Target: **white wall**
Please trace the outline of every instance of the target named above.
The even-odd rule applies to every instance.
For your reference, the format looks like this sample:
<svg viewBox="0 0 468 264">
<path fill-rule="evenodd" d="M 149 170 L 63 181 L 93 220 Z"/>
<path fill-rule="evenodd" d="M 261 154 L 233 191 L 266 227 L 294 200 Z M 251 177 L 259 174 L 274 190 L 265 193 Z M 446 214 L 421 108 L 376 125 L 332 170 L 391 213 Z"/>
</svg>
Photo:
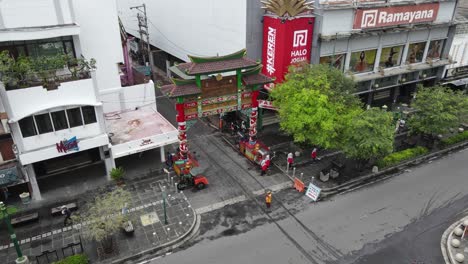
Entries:
<svg viewBox="0 0 468 264">
<path fill-rule="evenodd" d="M 246 0 L 199 0 L 195 1 L 179 0 L 117 0 L 119 7 L 119 15 L 129 33 L 139 37 L 138 31 L 137 10 L 130 10 L 129 7 L 146 3 L 149 22 L 150 40 L 151 44 L 183 60 L 188 61 L 187 54 L 198 56 L 208 56 L 225 55 L 246 48 L 246 23 L 247 18 L 246 7 Z"/>
<path fill-rule="evenodd" d="M 111 88 L 120 87 L 120 78 L 117 65 L 119 62 L 123 62 L 123 53 L 121 44 L 119 27 L 115 0 L 74 0 L 74 8 L 77 22 L 80 26 L 81 30 L 79 37 L 80 44 L 78 50 L 81 53 L 87 58 L 95 58 L 97 62 L 97 69 L 96 73 L 98 89 L 103 90 Z"/>
<path fill-rule="evenodd" d="M 89 138 L 103 134 L 98 123 L 94 123 L 86 125 L 57 131 L 24 138 L 22 139 L 23 143 L 23 148 L 22 152 L 29 152 L 29 151 L 41 149 L 45 147 L 55 147 L 55 144 L 65 139 L 69 139 L 72 137 L 76 136 L 78 140 L 83 139 Z M 56 155 L 59 156 L 59 153 Z"/>
<path fill-rule="evenodd" d="M 461 35 L 455 35 L 452 44 L 449 54 L 456 63 L 447 66 L 448 69 L 453 68 L 461 67 L 464 66 L 468 66 L 468 35 L 464 34 L 459 34 Z"/>
<path fill-rule="evenodd" d="M 4 24 L 5 28 L 35 27 L 40 26 L 48 26 L 74 23 L 73 16 L 73 10 L 70 9 L 68 0 L 60 0 L 56 2 L 53 0 L 4 0 L 0 2 L 0 11 Z"/>
<path fill-rule="evenodd" d="M 41 86 L 32 87 L 28 88 L 11 90 L 6 92 L 6 98 L 2 98 L 3 102 L 8 101 L 8 104 L 11 109 L 6 108 L 10 121 L 14 122 L 38 112 L 53 108 L 62 106 L 83 105 L 99 105 L 95 92 L 92 79 L 85 79 L 68 82 L 64 82 L 55 90 L 48 91 Z"/>
<path fill-rule="evenodd" d="M 154 84 L 151 80 L 150 82 L 143 84 L 113 89 L 111 89 L 101 92 L 100 96 L 100 100 L 102 101 L 104 113 L 114 112 L 131 109 L 149 104 L 156 105 L 155 96 L 155 91 Z"/>
</svg>

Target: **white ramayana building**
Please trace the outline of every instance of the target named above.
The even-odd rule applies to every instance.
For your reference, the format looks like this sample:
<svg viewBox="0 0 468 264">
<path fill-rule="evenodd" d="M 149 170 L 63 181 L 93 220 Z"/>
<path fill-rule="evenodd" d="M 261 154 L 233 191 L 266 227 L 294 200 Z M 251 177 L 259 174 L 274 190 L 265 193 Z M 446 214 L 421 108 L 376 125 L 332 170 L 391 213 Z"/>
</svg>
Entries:
<svg viewBox="0 0 468 264">
<path fill-rule="evenodd" d="M 163 146 L 177 141 L 177 130 L 156 112 L 154 85 L 151 81 L 128 87 L 122 87 L 120 67 L 124 60 L 115 0 L 2 0 L 0 4 L 0 51 L 8 50 L 11 55 L 16 58 L 23 56 L 34 57 L 66 54 L 78 58 L 95 59 L 97 69 L 73 78 L 59 78 L 57 87 L 50 87 L 39 82 L 31 82 L 21 87 L 0 83 L 2 122 L 5 131 L 10 131 L 14 144 L 13 148 L 23 177 L 19 182 L 26 184 L 34 199 L 41 199 L 39 177 L 59 171 L 66 167 L 75 167 L 103 160 L 107 173 L 115 166 L 116 150 L 119 157 L 161 146 L 161 157 L 165 156 Z M 155 123 L 149 122 L 132 123 L 132 119 L 139 120 L 138 113 L 143 109 L 146 118 L 158 119 L 158 129 L 152 129 Z M 125 127 L 116 126 L 114 120 L 123 118 L 131 112 L 131 120 L 122 126 L 132 126 L 131 132 Z M 117 143 L 112 140 L 114 133 L 108 129 L 113 129 L 122 134 Z M 60 76 L 71 74 L 64 69 Z"/>
</svg>

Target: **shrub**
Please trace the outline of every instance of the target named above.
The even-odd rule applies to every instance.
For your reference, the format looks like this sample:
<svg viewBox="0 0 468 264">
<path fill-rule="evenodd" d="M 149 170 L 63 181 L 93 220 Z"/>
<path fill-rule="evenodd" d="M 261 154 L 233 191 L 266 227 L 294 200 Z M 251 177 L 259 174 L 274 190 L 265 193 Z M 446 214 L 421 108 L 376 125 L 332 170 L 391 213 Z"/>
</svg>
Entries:
<svg viewBox="0 0 468 264">
<path fill-rule="evenodd" d="M 418 156 L 423 155 L 429 152 L 427 148 L 421 147 L 416 147 L 414 148 L 410 148 L 402 151 L 396 152 L 393 153 L 387 156 L 378 162 L 377 161 L 377 166 L 381 168 L 387 167 L 400 163 L 400 162 L 414 158 Z"/>
<path fill-rule="evenodd" d="M 468 140 L 468 131 L 464 131 L 464 132 L 458 134 L 441 140 L 441 142 L 443 146 L 447 146 L 451 145 L 464 141 Z"/>
<path fill-rule="evenodd" d="M 121 181 L 123 178 L 125 174 L 125 169 L 124 171 L 123 167 L 116 167 L 118 168 L 113 168 L 110 172 L 111 178 L 115 181 Z"/>
<path fill-rule="evenodd" d="M 89 262 L 88 257 L 82 254 L 78 254 L 76 255 L 70 256 L 64 259 L 57 262 L 52 263 L 54 264 L 88 264 Z"/>
</svg>

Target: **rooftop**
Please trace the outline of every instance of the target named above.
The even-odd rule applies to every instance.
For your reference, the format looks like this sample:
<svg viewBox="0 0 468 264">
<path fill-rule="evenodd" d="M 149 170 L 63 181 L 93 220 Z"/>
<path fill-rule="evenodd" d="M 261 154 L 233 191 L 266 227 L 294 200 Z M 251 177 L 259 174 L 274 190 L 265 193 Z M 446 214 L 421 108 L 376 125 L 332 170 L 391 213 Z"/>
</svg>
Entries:
<svg viewBox="0 0 468 264">
<path fill-rule="evenodd" d="M 158 112 L 151 104 L 134 110 L 130 110 L 122 112 L 113 112 L 105 114 L 106 126 L 111 139 L 113 155 L 117 158 L 177 142 L 177 137 L 178 133 L 176 128 Z"/>
<path fill-rule="evenodd" d="M 241 58 L 238 58 L 220 61 L 213 61 L 197 63 L 193 62 L 184 63 L 177 66 L 177 68 L 183 72 L 188 75 L 205 74 L 213 73 L 230 71 L 240 69 L 244 69 L 254 67 L 259 64 L 255 60 L 244 57 Z"/>
<path fill-rule="evenodd" d="M 246 75 L 242 77 L 242 82 L 243 80 L 244 85 L 248 86 L 252 85 L 265 84 L 273 82 L 273 79 L 264 75 L 260 73 L 256 74 Z"/>
<path fill-rule="evenodd" d="M 190 84 L 180 85 L 172 84 L 170 85 L 166 85 L 161 87 L 161 90 L 163 94 L 171 98 L 175 98 L 175 97 L 192 95 L 199 94 L 201 93 L 201 89 L 195 84 Z"/>
</svg>

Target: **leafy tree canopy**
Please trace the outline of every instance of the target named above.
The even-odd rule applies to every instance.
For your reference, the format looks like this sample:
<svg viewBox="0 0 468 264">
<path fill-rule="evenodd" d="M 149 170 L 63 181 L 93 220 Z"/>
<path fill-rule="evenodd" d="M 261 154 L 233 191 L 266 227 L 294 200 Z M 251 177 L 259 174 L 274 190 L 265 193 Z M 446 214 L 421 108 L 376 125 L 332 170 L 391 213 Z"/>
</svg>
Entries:
<svg viewBox="0 0 468 264">
<path fill-rule="evenodd" d="M 368 160 L 374 157 L 382 157 L 392 153 L 393 148 L 395 128 L 392 119 L 392 114 L 384 110 L 377 108 L 373 108 L 362 112 L 352 118 L 352 121 L 346 129 L 344 145 L 342 145 L 342 149 L 348 157 L 360 160 Z"/>
<path fill-rule="evenodd" d="M 467 95 L 461 92 L 457 92 L 445 87 L 437 86 L 425 88 L 421 86 L 418 89 L 417 96 L 413 102 L 412 106 L 418 111 L 413 114 L 409 120 L 409 127 L 413 133 L 419 133 L 431 135 L 446 133 L 449 128 L 457 127 L 462 122 L 467 121 L 467 113 L 468 100 Z"/>
<path fill-rule="evenodd" d="M 362 112 L 359 101 L 356 97 L 352 95 L 355 85 L 353 81 L 347 78 L 339 70 L 322 65 L 303 65 L 297 68 L 292 68 L 287 76 L 285 82 L 276 86 L 271 93 L 274 103 L 279 109 L 280 124 L 281 128 L 293 136 L 296 142 L 302 142 L 319 145 L 326 148 L 335 148 L 341 145 L 343 138 L 343 130 L 351 123 L 354 116 Z"/>
<path fill-rule="evenodd" d="M 111 192 L 105 193 L 96 197 L 94 201 L 90 203 L 86 211 L 80 216 L 76 218 L 83 223 L 87 222 L 87 224 L 82 226 L 82 230 L 86 238 L 100 242 L 106 239 L 113 234 L 121 230 L 122 222 L 127 219 L 128 216 L 122 215 L 121 211 L 124 206 L 131 201 L 131 194 L 127 191 L 121 188 L 117 188 Z"/>
</svg>

